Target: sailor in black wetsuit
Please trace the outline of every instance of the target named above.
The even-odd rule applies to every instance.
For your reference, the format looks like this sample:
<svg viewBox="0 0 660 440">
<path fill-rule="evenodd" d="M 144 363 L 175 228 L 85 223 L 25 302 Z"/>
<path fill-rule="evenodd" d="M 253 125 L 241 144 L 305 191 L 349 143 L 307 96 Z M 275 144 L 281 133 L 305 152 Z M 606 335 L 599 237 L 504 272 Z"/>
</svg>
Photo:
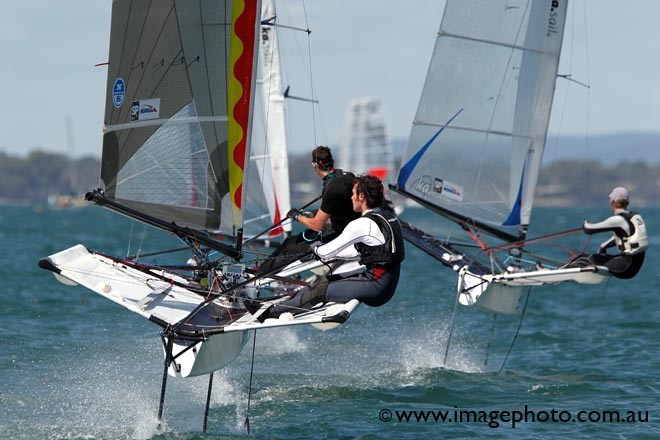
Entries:
<svg viewBox="0 0 660 440">
<path fill-rule="evenodd" d="M 362 176 L 357 178 L 352 191 L 352 204 L 355 211 L 360 213 L 361 217 L 350 222 L 338 237 L 328 243 L 315 247 L 313 252 L 317 258 L 324 260 L 336 259 L 349 260 L 355 266 L 349 271 L 342 265 L 343 275 L 330 275 L 322 281 L 308 288 L 304 288 L 290 299 L 273 306 L 258 316 L 259 321 L 276 317 L 285 312 L 296 313 L 310 308 L 317 304 L 328 302 L 346 303 L 352 299 L 356 299 L 370 306 L 377 307 L 383 305 L 391 299 L 396 289 L 400 273 L 400 265 L 405 256 L 403 238 L 401 227 L 394 213 L 390 211 L 371 208 L 383 205 L 383 185 L 376 176 Z M 260 308 L 261 302 L 246 301 L 246 306 L 252 314 Z"/>
<path fill-rule="evenodd" d="M 323 180 L 322 201 L 320 207 L 313 216 L 309 217 L 298 209 L 292 209 L 286 216 L 299 222 L 308 229 L 301 234 L 287 238 L 260 267 L 260 271 L 268 272 L 287 265 L 295 261 L 309 251 L 309 244 L 316 241 L 327 242 L 338 236 L 344 229 L 349 222 L 359 217 L 359 213 L 354 212 L 351 201 L 351 193 L 355 177 L 352 173 L 334 168 L 334 162 L 330 148 L 323 146 L 318 146 L 312 153 L 312 164 L 318 176 Z"/>
<path fill-rule="evenodd" d="M 591 263 L 607 267 L 612 275 L 625 279 L 634 277 L 640 270 L 644 261 L 645 251 L 648 247 L 648 237 L 645 224 L 640 214 L 627 210 L 629 199 L 628 191 L 622 187 L 617 187 L 609 194 L 610 205 L 615 214 L 600 223 L 584 222 L 583 228 L 586 234 L 591 234 L 608 231 L 614 233 L 609 239 L 600 245 L 599 252 L 589 257 Z M 615 246 L 619 249 L 619 253 L 615 255 L 607 255 L 607 249 Z"/>
</svg>

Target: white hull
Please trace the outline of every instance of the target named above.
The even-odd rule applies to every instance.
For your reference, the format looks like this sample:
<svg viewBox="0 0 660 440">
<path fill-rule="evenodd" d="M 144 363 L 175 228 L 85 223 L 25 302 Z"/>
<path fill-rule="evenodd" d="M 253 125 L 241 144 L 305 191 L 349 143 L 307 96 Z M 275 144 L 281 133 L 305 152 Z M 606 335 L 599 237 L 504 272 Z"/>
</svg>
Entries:
<svg viewBox="0 0 660 440">
<path fill-rule="evenodd" d="M 156 278 L 154 274 L 135 269 L 124 263 L 102 255 L 91 253 L 82 245 L 77 245 L 42 260 L 42 267 L 53 271 L 57 279 L 68 285 L 81 285 L 135 313 L 162 326 L 174 326 L 184 320 L 205 301 L 203 296 L 183 287 L 188 281 L 180 276 L 164 271 L 158 273 L 177 283 L 173 284 Z M 225 302 L 219 298 L 212 302 L 218 312 L 236 316 L 214 326 L 200 324 L 191 330 L 207 329 L 215 332 L 201 341 L 174 338 L 172 352 L 175 359 L 168 371 L 171 376 L 187 377 L 207 374 L 226 366 L 239 355 L 248 338 L 249 330 L 305 324 L 310 324 L 322 330 L 334 328 L 344 322 L 360 303 L 356 299 L 344 304 L 326 304 L 309 312 L 295 315 L 284 314 L 278 319 L 267 319 L 263 324 L 252 315 L 237 307 L 236 300 Z M 193 348 L 186 350 L 193 343 Z"/>
<path fill-rule="evenodd" d="M 480 309 L 496 313 L 509 314 L 516 313 L 519 309 L 520 298 L 526 289 L 531 287 L 557 284 L 563 282 L 570 281 L 580 284 L 597 284 L 602 282 L 610 275 L 606 267 L 594 266 L 553 269 L 543 269 L 532 271 L 526 271 L 496 274 L 478 275 L 469 271 L 468 266 L 460 267 L 458 278 L 459 302 L 466 306 L 474 306 Z"/>
<path fill-rule="evenodd" d="M 211 336 L 206 341 L 200 342 L 174 342 L 172 352 L 175 358 L 168 370 L 169 376 L 182 377 L 192 377 L 207 374 L 224 367 L 233 361 L 241 352 L 248 339 L 248 330 L 243 331 Z M 195 344 L 195 347 L 186 351 L 178 357 L 176 356 L 189 347 L 190 344 Z"/>
</svg>

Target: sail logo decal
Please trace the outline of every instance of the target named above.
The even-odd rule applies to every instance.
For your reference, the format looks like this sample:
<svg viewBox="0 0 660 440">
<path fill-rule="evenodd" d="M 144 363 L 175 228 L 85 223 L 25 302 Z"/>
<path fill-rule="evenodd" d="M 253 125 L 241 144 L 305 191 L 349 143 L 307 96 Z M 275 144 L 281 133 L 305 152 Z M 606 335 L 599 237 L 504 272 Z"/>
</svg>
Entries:
<svg viewBox="0 0 660 440">
<path fill-rule="evenodd" d="M 115 81 L 113 85 L 112 97 L 113 99 L 113 104 L 115 108 L 120 108 L 124 101 L 125 95 L 125 85 L 124 80 L 119 76 Z"/>
<path fill-rule="evenodd" d="M 232 213 L 234 223 L 238 225 L 241 221 L 241 212 L 243 192 L 242 186 L 246 155 L 248 150 L 248 144 L 251 110 L 252 88 L 255 66 L 255 47 L 259 22 L 257 20 L 257 1 L 234 0 L 232 8 L 232 30 L 230 43 L 228 93 L 228 133 L 229 187 L 230 198 L 233 206 Z"/>
<path fill-rule="evenodd" d="M 548 20 L 548 24 L 546 36 L 549 37 L 553 34 L 557 34 L 559 32 L 558 25 L 558 14 L 557 9 L 559 9 L 560 4 L 560 0 L 552 0 L 550 12 Z"/>
<path fill-rule="evenodd" d="M 419 150 L 408 162 L 401 167 L 397 181 L 397 186 L 400 188 L 405 188 L 405 186 L 412 173 L 424 154 L 439 135 L 444 129 L 464 110 L 461 109 L 449 119 L 446 124 L 441 127 Z"/>
<path fill-rule="evenodd" d="M 431 176 L 424 175 L 417 179 L 414 183 L 412 187 L 413 190 L 422 194 L 425 195 L 429 194 L 431 192 L 432 180 Z"/>
<path fill-rule="evenodd" d="M 455 201 L 463 201 L 463 187 L 459 185 L 455 184 L 439 178 L 435 178 L 433 188 L 434 192 L 438 193 L 445 197 Z"/>
<path fill-rule="evenodd" d="M 155 98 L 151 99 L 147 99 L 143 100 L 133 101 L 131 105 L 130 118 L 131 121 L 137 121 L 154 119 L 158 119 L 160 116 L 160 98 Z"/>
</svg>

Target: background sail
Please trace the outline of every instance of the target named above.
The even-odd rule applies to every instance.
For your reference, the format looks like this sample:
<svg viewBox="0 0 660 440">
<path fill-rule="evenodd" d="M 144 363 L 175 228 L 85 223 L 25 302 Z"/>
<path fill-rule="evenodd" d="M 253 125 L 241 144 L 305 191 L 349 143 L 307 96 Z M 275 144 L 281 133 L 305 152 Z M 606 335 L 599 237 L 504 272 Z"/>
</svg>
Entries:
<svg viewBox="0 0 660 440">
<path fill-rule="evenodd" d="M 262 24 L 261 28 L 258 61 L 250 163 L 248 200 L 245 209 L 244 236 L 252 236 L 281 221 L 291 208 L 287 150 L 287 143 L 285 117 L 284 94 L 281 72 L 278 32 L 271 19 L 276 16 L 274 0 L 263 0 L 261 14 Z M 272 237 L 291 230 L 291 222 L 286 222 L 279 227 L 272 229 L 268 235 Z"/>
<path fill-rule="evenodd" d="M 347 111 L 342 132 L 337 167 L 358 174 L 369 174 L 377 176 L 384 182 L 391 178 L 394 167 L 393 152 L 385 120 L 382 101 L 378 99 L 368 98 L 358 98 L 350 101 Z"/>
<path fill-rule="evenodd" d="M 529 223 L 533 201 L 533 196 L 543 151 L 554 90 L 566 11 L 566 0 L 517 0 L 511 1 L 473 0 L 448 0 L 397 182 L 398 187 L 430 204 L 503 231 Z"/>
<path fill-rule="evenodd" d="M 242 226 L 242 183 L 249 143 L 249 124 L 254 74 L 254 48 L 258 22 L 258 1 L 196 0 L 179 1 L 115 0 L 113 3 L 101 178 L 107 196 L 144 213 L 194 228 L 221 228 L 228 231 Z"/>
</svg>

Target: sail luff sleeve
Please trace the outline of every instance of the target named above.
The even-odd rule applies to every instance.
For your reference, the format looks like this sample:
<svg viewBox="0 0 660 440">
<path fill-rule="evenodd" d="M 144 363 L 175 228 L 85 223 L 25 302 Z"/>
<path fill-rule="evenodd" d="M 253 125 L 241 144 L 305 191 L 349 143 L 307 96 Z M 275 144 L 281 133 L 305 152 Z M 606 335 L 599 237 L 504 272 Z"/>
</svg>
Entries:
<svg viewBox="0 0 660 440">
<path fill-rule="evenodd" d="M 229 193 L 233 225 L 238 228 L 242 227 L 243 215 L 242 210 L 245 198 L 243 187 L 244 177 L 248 175 L 247 171 L 250 146 L 253 94 L 256 75 L 257 34 L 260 28 L 260 0 L 234 0 L 232 11 L 232 29 L 230 47 L 228 94 L 228 135 Z"/>
<path fill-rule="evenodd" d="M 520 111 L 517 107 L 514 125 L 514 133 L 518 128 L 517 123 L 524 123 L 531 140 L 520 154 L 525 157 L 521 196 L 521 224 L 529 224 L 532 210 L 534 196 L 546 140 L 556 82 L 568 4 L 568 0 L 552 0 L 549 8 L 547 2 L 536 1 L 532 7 L 528 29 L 541 29 L 541 32 L 527 32 L 525 47 L 539 50 L 540 56 L 531 51 L 523 53 L 520 74 L 526 81 L 521 80 L 519 94 Z"/>
</svg>

